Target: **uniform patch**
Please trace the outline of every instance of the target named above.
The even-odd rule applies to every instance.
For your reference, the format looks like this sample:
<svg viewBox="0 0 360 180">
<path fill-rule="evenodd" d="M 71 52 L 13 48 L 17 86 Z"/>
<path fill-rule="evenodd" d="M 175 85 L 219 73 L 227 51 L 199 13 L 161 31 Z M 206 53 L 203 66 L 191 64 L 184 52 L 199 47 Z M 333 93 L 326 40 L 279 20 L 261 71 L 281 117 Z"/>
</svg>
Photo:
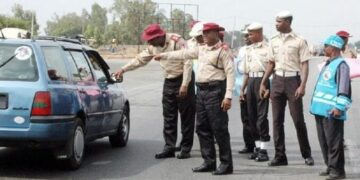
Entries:
<svg viewBox="0 0 360 180">
<path fill-rule="evenodd" d="M 327 81 L 330 79 L 331 75 L 331 71 L 327 70 L 323 73 L 323 79 Z"/>
<path fill-rule="evenodd" d="M 176 42 L 180 40 L 181 36 L 175 35 L 171 35 L 170 39 L 176 41 Z"/>
<path fill-rule="evenodd" d="M 224 42 L 221 46 L 224 50 L 228 50 L 229 48 L 229 46 L 225 43 Z"/>
</svg>

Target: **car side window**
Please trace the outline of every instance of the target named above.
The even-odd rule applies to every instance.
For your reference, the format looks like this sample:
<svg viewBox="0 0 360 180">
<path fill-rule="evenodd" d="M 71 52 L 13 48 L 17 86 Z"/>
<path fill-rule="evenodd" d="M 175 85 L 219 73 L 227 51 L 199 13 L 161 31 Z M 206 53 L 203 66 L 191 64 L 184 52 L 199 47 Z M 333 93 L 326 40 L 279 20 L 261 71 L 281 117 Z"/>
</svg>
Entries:
<svg viewBox="0 0 360 180">
<path fill-rule="evenodd" d="M 70 68 L 71 74 L 72 76 L 74 81 L 81 81 L 80 73 L 79 72 L 76 64 L 70 52 L 71 51 L 65 51 L 66 58 L 68 62 Z"/>
<path fill-rule="evenodd" d="M 89 53 L 88 52 L 88 56 L 90 60 L 91 65 L 94 71 L 94 73 L 98 82 L 106 82 L 107 80 L 107 78 L 103 70 L 98 62 L 96 58 L 93 54 Z"/>
<path fill-rule="evenodd" d="M 94 80 L 90 67 L 86 58 L 82 51 L 69 51 L 69 52 L 73 59 L 77 69 L 77 71 L 80 77 L 81 81 L 94 81 Z"/>
<path fill-rule="evenodd" d="M 51 80 L 64 81 L 68 80 L 67 79 L 67 70 L 61 51 L 62 50 L 58 47 L 42 47 L 42 49 L 45 59 L 47 65 L 48 75 Z"/>
</svg>

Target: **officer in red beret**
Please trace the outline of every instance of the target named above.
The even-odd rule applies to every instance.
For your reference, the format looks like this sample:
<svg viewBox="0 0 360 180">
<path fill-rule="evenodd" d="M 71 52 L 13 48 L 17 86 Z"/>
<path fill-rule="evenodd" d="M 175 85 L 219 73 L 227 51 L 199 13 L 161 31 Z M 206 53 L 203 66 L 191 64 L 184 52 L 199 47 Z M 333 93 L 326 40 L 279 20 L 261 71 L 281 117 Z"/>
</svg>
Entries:
<svg viewBox="0 0 360 180">
<path fill-rule="evenodd" d="M 164 71 L 165 79 L 163 89 L 163 97 L 162 101 L 163 105 L 164 127 L 164 135 L 165 145 L 162 152 L 156 154 L 154 158 L 159 159 L 173 157 L 175 156 L 175 149 L 177 137 L 177 124 L 178 112 L 180 113 L 181 123 L 182 140 L 180 144 L 181 152 L 177 156 L 178 159 L 190 158 L 190 153 L 193 143 L 195 116 L 195 105 L 194 74 L 192 71 L 192 60 L 187 60 L 185 61 L 171 61 L 173 62 L 160 61 L 160 64 Z M 154 55 L 164 52 L 168 52 L 181 49 L 186 48 L 186 41 L 179 35 L 165 32 L 158 24 L 150 24 L 144 31 L 141 38 L 151 44 L 133 59 L 125 65 L 116 73 L 116 77 L 121 77 L 124 73 L 138 68 L 144 66 L 150 62 Z"/>
<path fill-rule="evenodd" d="M 196 83 L 197 87 L 196 106 L 197 119 L 196 124 L 196 131 L 199 138 L 201 152 L 204 162 L 198 167 L 193 168 L 193 172 L 213 172 L 213 175 L 231 174 L 233 171 L 233 165 L 230 141 L 230 137 L 228 129 L 228 116 L 227 112 L 231 107 L 231 102 L 234 83 L 234 70 L 232 53 L 226 44 L 221 42 L 219 32 L 225 29 L 214 23 L 205 23 L 203 26 L 203 34 L 204 44 L 192 49 L 186 49 L 178 51 L 162 53 L 154 57 L 155 60 L 162 60 L 166 59 L 171 60 L 181 59 L 186 61 L 186 59 L 198 59 L 199 65 L 196 74 Z M 219 153 L 220 165 L 216 169 L 216 151 L 214 143 L 214 137 L 219 147 Z"/>
<path fill-rule="evenodd" d="M 348 42 L 350 36 L 351 38 L 351 36 L 347 31 L 341 30 L 336 33 L 336 35 L 340 36 L 344 41 L 344 45 L 342 49 L 341 48 L 341 53 L 342 57 L 347 58 L 352 58 L 356 59 L 357 57 L 357 52 L 353 49 L 349 47 Z"/>
</svg>

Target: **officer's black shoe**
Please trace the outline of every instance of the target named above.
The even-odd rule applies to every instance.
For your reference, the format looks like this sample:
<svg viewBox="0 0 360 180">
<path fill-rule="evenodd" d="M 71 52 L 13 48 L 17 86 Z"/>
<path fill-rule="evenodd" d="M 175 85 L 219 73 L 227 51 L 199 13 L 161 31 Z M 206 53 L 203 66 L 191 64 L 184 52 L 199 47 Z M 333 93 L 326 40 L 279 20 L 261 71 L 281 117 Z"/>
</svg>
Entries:
<svg viewBox="0 0 360 180">
<path fill-rule="evenodd" d="M 176 157 L 178 158 L 176 159 L 187 159 L 191 157 L 191 156 L 189 152 L 185 152 L 181 151 Z"/>
<path fill-rule="evenodd" d="M 219 175 L 232 174 L 233 172 L 233 167 L 232 165 L 224 164 L 220 164 L 220 166 L 211 174 L 215 175 Z"/>
<path fill-rule="evenodd" d="M 176 152 L 181 151 L 181 146 L 177 146 L 175 149 Z"/>
<path fill-rule="evenodd" d="M 166 158 L 175 157 L 175 152 L 165 151 L 162 152 L 158 153 L 155 155 L 156 160 L 157 159 L 162 159 Z"/>
<path fill-rule="evenodd" d="M 251 153 L 253 152 L 253 148 L 249 148 L 245 147 L 237 152 L 240 154 L 244 154 Z"/>
<path fill-rule="evenodd" d="M 332 173 L 332 171 L 326 179 L 327 180 L 332 180 L 345 179 L 346 177 L 345 173 Z"/>
<path fill-rule="evenodd" d="M 287 159 L 279 159 L 275 158 L 270 162 L 269 161 L 268 166 L 284 166 L 288 165 Z"/>
<path fill-rule="evenodd" d="M 320 176 L 328 176 L 330 173 L 329 169 L 327 169 L 325 170 L 320 172 L 319 175 Z"/>
<path fill-rule="evenodd" d="M 204 163 L 198 167 L 192 168 L 192 171 L 195 172 L 210 172 L 215 171 L 216 167 L 216 166 L 215 162 L 214 164 L 208 164 Z"/>
<path fill-rule="evenodd" d="M 262 162 L 270 160 L 269 159 L 268 155 L 266 150 L 263 149 L 259 151 L 258 155 L 255 159 L 256 162 Z"/>
<path fill-rule="evenodd" d="M 253 160 L 258 156 L 258 155 L 260 148 L 254 148 L 253 153 L 247 158 Z"/>
<path fill-rule="evenodd" d="M 312 157 L 309 157 L 305 159 L 305 164 L 309 166 L 313 166 L 314 165 L 314 161 Z"/>
</svg>

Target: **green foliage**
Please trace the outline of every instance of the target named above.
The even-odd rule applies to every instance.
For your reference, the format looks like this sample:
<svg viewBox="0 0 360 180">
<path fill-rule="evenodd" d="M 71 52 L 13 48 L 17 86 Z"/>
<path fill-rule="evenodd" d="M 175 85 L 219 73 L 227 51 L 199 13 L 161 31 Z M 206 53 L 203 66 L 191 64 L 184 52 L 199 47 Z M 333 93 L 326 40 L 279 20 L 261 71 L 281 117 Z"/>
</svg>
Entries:
<svg viewBox="0 0 360 180">
<path fill-rule="evenodd" d="M 79 16 L 75 13 L 70 13 L 60 17 L 55 14 L 55 16 L 52 21 L 47 21 L 47 27 L 45 30 L 46 34 L 52 36 L 57 36 L 74 37 L 79 34 L 82 34 L 83 28 L 83 20 L 81 16 Z"/>
<path fill-rule="evenodd" d="M 52 20 L 48 21 L 45 31 L 48 35 L 73 37 L 78 34 L 84 34 L 86 38 L 91 39 L 94 45 L 98 46 L 111 43 L 112 39 L 116 39 L 119 44 L 130 44 L 135 45 L 144 43 L 141 39 L 141 34 L 148 24 L 158 23 L 169 32 L 174 32 L 184 36 L 186 39 L 190 30 L 188 24 L 194 20 L 192 16 L 178 9 L 174 9 L 172 13 L 172 19 L 168 19 L 164 14 L 164 11 L 160 9 L 156 3 L 151 0 L 114 0 L 113 4 L 108 10 L 96 3 L 92 5 L 91 13 L 88 13 L 85 9 L 80 16 L 75 13 L 70 13 L 60 17 L 56 15 Z M 113 18 L 110 24 L 108 23 L 107 14 L 112 13 Z"/>
<path fill-rule="evenodd" d="M 9 16 L 1 15 L 0 13 L 0 28 L 10 27 L 19 28 L 27 30 L 31 32 L 32 20 L 33 15 L 34 17 L 34 35 L 38 35 L 39 25 L 37 22 L 36 13 L 32 11 L 28 10 L 24 10 L 22 6 L 18 4 L 16 4 L 12 7 L 12 11 L 13 15 Z"/>
<path fill-rule="evenodd" d="M 114 3 L 111 9 L 117 21 L 121 24 L 122 28 L 119 41 L 126 44 L 141 44 L 142 42 L 140 36 L 143 30 L 149 24 L 156 23 L 161 21 L 160 17 L 163 16 L 158 16 L 156 12 L 157 8 L 157 4 L 150 0 L 146 0 L 142 1 L 138 0 L 114 0 Z"/>
<path fill-rule="evenodd" d="M 172 27 L 170 27 L 171 32 L 173 32 L 182 35 L 185 39 L 189 38 L 188 33 L 189 35 L 190 29 L 188 26 L 193 20 L 193 19 L 192 15 L 188 14 L 185 14 L 184 11 L 183 11 L 179 9 L 174 9 L 172 12 L 172 19 L 170 20 L 171 22 Z"/>
</svg>

